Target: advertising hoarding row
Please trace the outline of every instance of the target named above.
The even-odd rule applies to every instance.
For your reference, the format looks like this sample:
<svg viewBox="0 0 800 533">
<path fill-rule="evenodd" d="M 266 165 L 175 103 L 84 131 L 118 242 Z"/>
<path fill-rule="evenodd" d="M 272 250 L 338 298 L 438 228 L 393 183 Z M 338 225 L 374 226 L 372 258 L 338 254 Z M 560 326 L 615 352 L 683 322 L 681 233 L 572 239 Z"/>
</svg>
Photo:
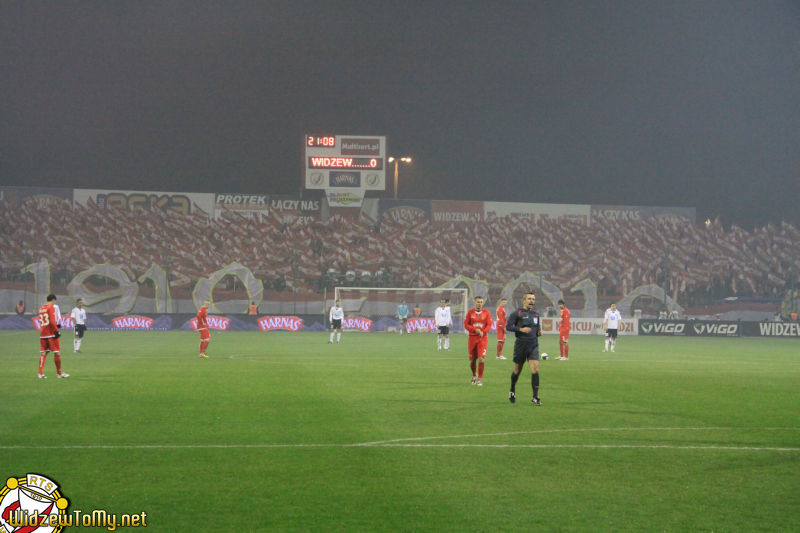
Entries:
<svg viewBox="0 0 800 533">
<path fill-rule="evenodd" d="M 511 216 L 533 223 L 548 219 L 577 220 L 586 224 L 602 220 L 642 220 L 662 216 L 676 216 L 695 222 L 696 208 L 637 206 L 602 206 L 575 204 L 430 200 L 398 200 L 387 198 L 364 198 L 363 194 L 353 195 L 348 188 L 332 188 L 324 195 L 311 193 L 306 197 L 300 198 L 284 195 L 237 193 L 232 192 L 200 193 L 93 189 L 58 189 L 27 187 L 0 187 L 0 198 L 14 205 L 33 202 L 40 206 L 49 202 L 62 200 L 82 206 L 95 206 L 102 209 L 157 209 L 185 214 L 198 213 L 218 217 L 225 213 L 237 213 L 249 216 L 258 214 L 265 215 L 278 213 L 290 222 L 297 219 L 322 219 L 331 207 L 358 207 L 349 216 L 362 216 L 376 221 L 384 216 L 399 220 L 420 217 L 438 226 L 455 225 Z"/>
<path fill-rule="evenodd" d="M 640 319 L 638 325 L 639 335 L 658 336 L 677 336 L 726 337 L 761 337 L 800 338 L 800 323 L 796 322 L 750 321 L 684 320 L 658 320 Z"/>
<path fill-rule="evenodd" d="M 691 337 L 768 337 L 800 339 L 800 322 L 786 322 L 718 321 L 700 320 L 622 319 L 619 335 Z M 222 331 L 328 331 L 326 315 L 312 315 L 276 315 L 254 316 L 230 315 L 209 315 L 208 320 L 210 329 Z M 90 314 L 87 322 L 88 330 L 196 330 L 196 319 L 194 314 L 183 313 L 163 314 L 142 314 L 105 315 Z M 399 331 L 401 326 L 399 320 L 381 315 L 373 317 L 363 316 L 346 317 L 343 322 L 343 330 L 366 332 Z M 12 315 L 0 320 L 0 330 L 31 330 L 40 328 L 38 315 Z M 570 335 L 604 335 L 602 318 L 572 318 Z M 432 317 L 421 317 L 408 319 L 408 331 L 421 333 L 438 331 Z M 559 319 L 542 318 L 542 332 L 546 335 L 558 335 Z M 69 331 L 74 325 L 70 316 L 62 316 L 61 326 Z M 463 332 L 463 328 L 457 323 L 452 331 Z M 496 334 L 496 322 L 492 321 L 491 334 Z"/>
</svg>

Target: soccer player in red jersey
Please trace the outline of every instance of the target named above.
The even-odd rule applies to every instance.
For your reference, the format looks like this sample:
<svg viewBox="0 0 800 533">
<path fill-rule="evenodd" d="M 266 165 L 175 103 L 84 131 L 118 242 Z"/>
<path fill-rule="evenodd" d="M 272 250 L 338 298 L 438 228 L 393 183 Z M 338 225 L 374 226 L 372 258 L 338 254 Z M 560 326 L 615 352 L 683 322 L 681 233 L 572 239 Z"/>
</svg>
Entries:
<svg viewBox="0 0 800 533">
<path fill-rule="evenodd" d="M 560 310 L 559 341 L 560 347 L 560 356 L 557 360 L 569 360 L 569 349 L 568 342 L 570 330 L 570 312 L 568 308 L 566 308 L 564 300 L 562 299 L 557 302 Z"/>
<path fill-rule="evenodd" d="M 59 378 L 68 378 L 69 374 L 63 372 L 61 367 L 60 344 L 60 336 L 55 305 L 57 299 L 55 294 L 49 294 L 47 297 L 47 303 L 39 309 L 40 333 L 40 354 L 38 379 L 45 379 L 46 377 L 43 372 L 47 354 L 51 350 L 54 355 L 54 360 Z"/>
<path fill-rule="evenodd" d="M 200 346 L 199 344 L 200 357 L 204 358 L 208 358 L 206 351 L 211 339 L 207 320 L 208 312 L 208 307 L 210 304 L 210 300 L 205 300 L 198 312 L 196 317 L 197 323 L 197 329 L 200 334 Z"/>
<path fill-rule="evenodd" d="M 484 298 L 480 296 L 474 297 L 475 307 L 468 311 L 464 321 L 464 325 L 469 334 L 468 349 L 471 370 L 473 375 L 471 384 L 475 385 L 482 386 L 482 376 L 484 371 L 486 350 L 488 345 L 488 337 L 487 335 L 491 328 L 491 314 L 488 310 L 483 308 Z"/>
<path fill-rule="evenodd" d="M 503 355 L 503 350 L 505 338 L 506 326 L 506 313 L 505 306 L 507 302 L 507 298 L 501 298 L 500 303 L 496 311 L 496 317 L 497 323 L 496 327 L 497 337 L 497 354 L 496 358 L 499 360 L 503 360 L 507 359 Z"/>
</svg>

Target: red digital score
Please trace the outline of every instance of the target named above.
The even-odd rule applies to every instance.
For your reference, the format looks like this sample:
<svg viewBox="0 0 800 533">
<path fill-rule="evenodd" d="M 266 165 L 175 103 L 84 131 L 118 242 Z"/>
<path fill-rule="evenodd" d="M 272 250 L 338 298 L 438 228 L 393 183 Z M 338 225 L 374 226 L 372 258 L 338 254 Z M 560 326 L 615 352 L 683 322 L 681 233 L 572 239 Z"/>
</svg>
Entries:
<svg viewBox="0 0 800 533">
<path fill-rule="evenodd" d="M 383 170 L 383 159 L 362 157 L 326 157 L 318 156 L 308 158 L 308 168 L 315 169 L 364 169 Z"/>
<path fill-rule="evenodd" d="M 307 136 L 307 147 L 335 147 L 336 143 L 335 136 Z"/>
</svg>

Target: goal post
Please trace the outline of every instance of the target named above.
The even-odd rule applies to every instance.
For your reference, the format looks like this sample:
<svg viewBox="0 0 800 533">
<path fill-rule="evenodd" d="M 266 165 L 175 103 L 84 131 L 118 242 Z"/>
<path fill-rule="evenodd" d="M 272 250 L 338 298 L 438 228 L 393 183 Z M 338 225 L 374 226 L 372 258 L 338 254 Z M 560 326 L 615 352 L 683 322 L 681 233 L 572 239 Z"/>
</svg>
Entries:
<svg viewBox="0 0 800 533">
<path fill-rule="evenodd" d="M 335 300 L 339 300 L 345 314 L 344 329 L 365 329 L 362 319 L 371 321 L 370 331 L 399 331 L 401 326 L 397 316 L 397 309 L 403 300 L 408 307 L 408 328 L 410 332 L 436 331 L 434 319 L 436 310 L 442 298 L 449 300 L 453 324 L 451 331 L 458 332 L 464 331 L 463 320 L 469 308 L 469 288 L 405 288 L 395 287 L 391 288 L 381 287 L 344 287 L 336 286 L 334 290 L 334 299 L 327 305 L 332 305 Z M 347 328 L 348 323 L 353 324 L 352 328 Z"/>
</svg>

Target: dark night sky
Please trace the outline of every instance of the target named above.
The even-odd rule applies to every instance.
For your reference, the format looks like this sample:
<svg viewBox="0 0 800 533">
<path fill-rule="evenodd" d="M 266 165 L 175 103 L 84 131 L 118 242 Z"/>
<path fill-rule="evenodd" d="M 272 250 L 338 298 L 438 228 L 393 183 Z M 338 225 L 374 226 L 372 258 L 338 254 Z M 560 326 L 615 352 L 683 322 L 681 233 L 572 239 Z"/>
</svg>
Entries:
<svg viewBox="0 0 800 533">
<path fill-rule="evenodd" d="M 598 204 L 697 206 L 699 218 L 714 216 L 746 226 L 781 220 L 800 221 L 800 3 L 789 1 L 670 1 L 390 2 L 358 1 L 217 2 L 1 2 L 0 11 L 0 184 L 206 192 L 298 193 L 300 182 L 303 133 L 387 135 L 390 154 L 414 156 L 414 164 L 401 170 L 400 197 Z"/>
</svg>

